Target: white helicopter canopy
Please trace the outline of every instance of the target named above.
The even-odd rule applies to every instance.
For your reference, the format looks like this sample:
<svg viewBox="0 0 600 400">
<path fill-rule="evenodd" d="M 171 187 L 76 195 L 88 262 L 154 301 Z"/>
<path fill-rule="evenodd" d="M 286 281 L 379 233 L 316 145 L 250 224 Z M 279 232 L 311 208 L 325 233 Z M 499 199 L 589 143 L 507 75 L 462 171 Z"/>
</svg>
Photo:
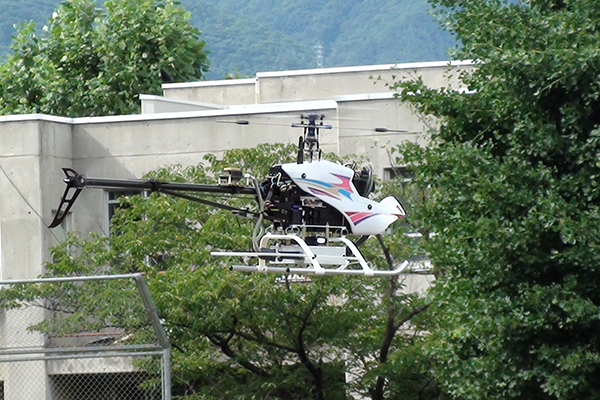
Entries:
<svg viewBox="0 0 600 400">
<path fill-rule="evenodd" d="M 376 235 L 381 233 L 399 218 L 405 216 L 405 211 L 397 200 L 392 197 L 388 197 L 378 203 L 360 195 L 352 182 L 355 170 L 329 161 L 319 161 L 305 164 L 283 164 L 282 168 L 299 188 L 333 207 L 342 213 L 350 226 L 352 234 L 361 235 Z"/>
</svg>

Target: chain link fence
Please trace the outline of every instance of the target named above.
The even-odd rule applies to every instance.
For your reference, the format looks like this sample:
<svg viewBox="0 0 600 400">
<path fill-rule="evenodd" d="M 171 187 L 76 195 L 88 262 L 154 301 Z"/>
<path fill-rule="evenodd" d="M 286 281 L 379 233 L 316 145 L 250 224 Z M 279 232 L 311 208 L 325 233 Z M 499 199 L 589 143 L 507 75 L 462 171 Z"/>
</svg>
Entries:
<svg viewBox="0 0 600 400">
<path fill-rule="evenodd" d="M 170 347 L 147 288 L 140 274 L 123 275 L 57 278 L 15 281 L 0 281 L 0 400 L 170 400 Z"/>
</svg>

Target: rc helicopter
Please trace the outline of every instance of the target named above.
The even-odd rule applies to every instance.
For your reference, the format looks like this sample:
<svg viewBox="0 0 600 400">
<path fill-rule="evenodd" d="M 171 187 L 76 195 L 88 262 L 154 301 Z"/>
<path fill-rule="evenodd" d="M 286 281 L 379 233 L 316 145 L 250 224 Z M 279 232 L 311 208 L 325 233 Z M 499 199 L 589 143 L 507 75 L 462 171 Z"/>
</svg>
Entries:
<svg viewBox="0 0 600 400">
<path fill-rule="evenodd" d="M 378 270 L 371 268 L 357 247 L 370 236 L 382 233 L 394 222 L 406 215 L 404 209 L 394 197 L 388 197 L 379 202 L 367 198 L 374 188 L 372 171 L 369 167 L 356 172 L 353 168 L 322 159 L 319 144 L 320 130 L 333 128 L 323 123 L 324 115 L 312 113 L 301 116 L 301 122 L 291 125 L 303 129 L 303 135 L 299 137 L 297 162 L 273 165 L 265 178 L 260 181 L 234 168 L 226 168 L 218 178 L 218 185 L 168 182 L 152 180 L 120 180 L 84 177 L 72 169 L 64 168 L 66 188 L 50 228 L 58 226 L 67 215 L 83 188 L 121 189 L 144 190 L 173 196 L 228 210 L 239 216 L 253 218 L 255 222 L 252 238 L 253 250 L 243 252 L 215 251 L 210 254 L 217 257 L 235 257 L 254 262 L 230 266 L 231 271 L 266 272 L 289 274 L 388 276 L 398 275 L 408 268 L 408 260 L 394 270 Z M 243 209 L 199 197 L 197 193 L 240 195 L 252 195 L 256 203 L 256 210 Z M 360 237 L 355 243 L 348 238 L 349 233 Z"/>
</svg>

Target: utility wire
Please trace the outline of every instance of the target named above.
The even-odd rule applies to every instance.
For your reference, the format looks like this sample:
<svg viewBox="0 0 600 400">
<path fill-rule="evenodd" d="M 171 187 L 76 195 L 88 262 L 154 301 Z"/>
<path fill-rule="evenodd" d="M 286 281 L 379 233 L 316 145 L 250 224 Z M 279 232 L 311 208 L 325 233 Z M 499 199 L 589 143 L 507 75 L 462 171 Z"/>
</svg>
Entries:
<svg viewBox="0 0 600 400">
<path fill-rule="evenodd" d="M 42 223 L 44 227 L 46 227 L 51 234 L 56 240 L 58 243 L 60 240 L 56 235 L 47 225 L 40 214 L 31 204 L 26 198 L 16 185 L 9 176 L 2 166 L 0 164 L 0 170 L 14 189 L 25 203 L 38 217 Z"/>
</svg>

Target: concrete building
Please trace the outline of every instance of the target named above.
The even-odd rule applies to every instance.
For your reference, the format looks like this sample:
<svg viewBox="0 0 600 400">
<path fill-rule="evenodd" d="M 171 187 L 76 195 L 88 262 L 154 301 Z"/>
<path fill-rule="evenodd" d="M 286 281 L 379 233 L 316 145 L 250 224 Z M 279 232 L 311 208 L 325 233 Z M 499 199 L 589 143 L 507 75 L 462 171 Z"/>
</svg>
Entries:
<svg viewBox="0 0 600 400">
<path fill-rule="evenodd" d="M 412 79 L 420 75 L 429 87 L 457 86 L 458 71 L 473 68 L 470 62 L 434 62 L 423 63 L 259 73 L 252 79 L 163 84 L 164 96 L 141 95 L 142 114 L 110 117 L 67 118 L 44 115 L 0 116 L 0 280 L 34 278 L 43 273 L 42 264 L 50 258 L 48 248 L 64 237 L 67 230 L 107 232 L 108 222 L 109 194 L 93 190 L 83 192 L 63 225 L 51 231 L 47 228 L 64 189 L 61 167 L 68 167 L 88 176 L 126 179 L 139 177 L 147 171 L 169 164 L 195 165 L 208 153 L 220 154 L 226 149 L 255 146 L 261 143 L 296 143 L 300 132 L 289 127 L 303 113 L 313 111 L 325 114 L 325 122 L 335 128 L 322 134 L 321 148 L 341 155 L 356 154 L 368 156 L 377 175 L 383 177 L 391 166 L 386 148 L 407 140 L 416 141 L 424 130 L 423 121 L 405 105 L 400 103 L 383 83 L 398 79 Z M 44 338 L 27 332 L 24 326 L 14 323 L 11 313 L 0 313 L 0 349 L 44 346 Z M 11 387 L 11 372 L 0 363 L 0 381 L 7 400 L 21 399 L 18 388 Z M 52 366 L 40 363 L 37 367 L 39 393 L 45 393 L 48 385 L 46 375 Z M 41 315 L 30 315 L 27 320 L 38 321 Z M 246 126 L 232 123 L 239 120 L 247 121 Z"/>
</svg>

